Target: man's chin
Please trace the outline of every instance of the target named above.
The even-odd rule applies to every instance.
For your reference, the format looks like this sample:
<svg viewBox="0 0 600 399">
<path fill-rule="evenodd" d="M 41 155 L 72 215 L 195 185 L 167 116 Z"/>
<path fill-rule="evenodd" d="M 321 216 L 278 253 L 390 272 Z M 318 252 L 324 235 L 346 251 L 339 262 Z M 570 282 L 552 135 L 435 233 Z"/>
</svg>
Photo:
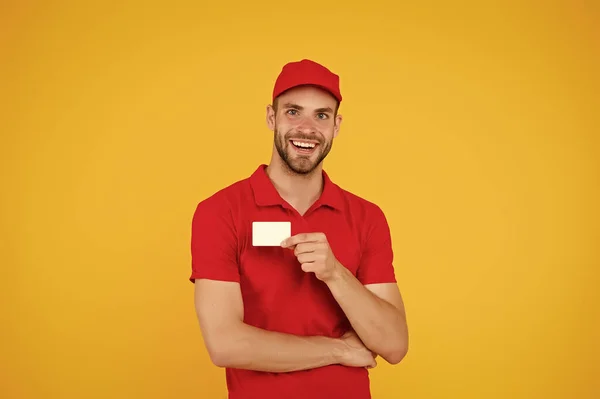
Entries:
<svg viewBox="0 0 600 399">
<path fill-rule="evenodd" d="M 317 163 L 310 159 L 305 158 L 303 159 L 297 159 L 291 160 L 288 164 L 289 168 L 294 172 L 298 174 L 309 174 L 314 171 L 317 166 Z"/>
</svg>

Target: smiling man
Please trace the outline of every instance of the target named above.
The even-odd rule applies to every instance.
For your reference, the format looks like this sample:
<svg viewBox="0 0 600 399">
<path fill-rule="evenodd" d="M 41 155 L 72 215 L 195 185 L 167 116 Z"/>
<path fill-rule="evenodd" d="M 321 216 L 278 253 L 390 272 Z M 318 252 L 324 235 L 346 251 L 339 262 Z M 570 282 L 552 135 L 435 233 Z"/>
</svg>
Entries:
<svg viewBox="0 0 600 399">
<path fill-rule="evenodd" d="M 398 364 L 408 351 L 408 333 L 403 301 L 395 280 L 391 235 L 385 215 L 378 206 L 337 186 L 323 169 L 323 162 L 340 130 L 342 119 L 338 112 L 342 99 L 338 76 L 320 64 L 306 59 L 284 65 L 274 85 L 272 103 L 267 107 L 266 123 L 274 133 L 273 153 L 269 165 L 260 165 L 249 177 L 224 188 L 198 204 L 192 220 L 192 272 L 189 280 L 195 283 L 195 307 L 206 348 L 214 365 L 226 368 L 226 381 L 230 399 L 269 398 L 304 399 L 366 399 L 371 397 L 368 370 L 376 366 L 376 358 L 380 357 L 391 364 Z M 289 223 L 292 231 L 279 245 L 253 246 L 253 222 Z"/>
</svg>

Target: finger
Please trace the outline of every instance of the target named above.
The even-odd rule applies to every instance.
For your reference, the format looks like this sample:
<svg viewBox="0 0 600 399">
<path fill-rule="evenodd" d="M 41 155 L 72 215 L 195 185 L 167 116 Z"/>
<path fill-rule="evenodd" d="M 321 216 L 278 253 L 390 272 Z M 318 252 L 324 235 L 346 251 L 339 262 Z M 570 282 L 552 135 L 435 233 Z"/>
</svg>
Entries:
<svg viewBox="0 0 600 399">
<path fill-rule="evenodd" d="M 300 233 L 290 237 L 282 241 L 281 246 L 285 248 L 289 248 L 290 247 L 301 243 L 310 242 L 319 242 L 325 240 L 325 235 L 322 233 Z"/>
<path fill-rule="evenodd" d="M 329 251 L 327 242 L 307 242 L 296 245 L 294 251 L 296 255 L 304 253 L 317 253 L 325 257 Z"/>
<path fill-rule="evenodd" d="M 296 245 L 294 249 L 294 254 L 297 256 L 302 255 L 300 254 L 310 253 L 314 252 L 316 248 L 314 243 L 302 243 L 297 245 Z"/>
<path fill-rule="evenodd" d="M 308 242 L 310 239 L 310 233 L 302 233 L 289 237 L 281 242 L 281 246 L 285 248 L 289 248 L 295 245 L 297 245 L 301 243 Z"/>
<path fill-rule="evenodd" d="M 306 262 L 301 264 L 301 268 L 304 272 L 308 273 L 309 272 L 313 272 L 315 271 L 314 262 Z"/>
<path fill-rule="evenodd" d="M 315 258 L 313 253 L 303 253 L 297 256 L 297 258 L 298 262 L 302 264 L 307 263 L 311 263 L 315 261 Z"/>
</svg>

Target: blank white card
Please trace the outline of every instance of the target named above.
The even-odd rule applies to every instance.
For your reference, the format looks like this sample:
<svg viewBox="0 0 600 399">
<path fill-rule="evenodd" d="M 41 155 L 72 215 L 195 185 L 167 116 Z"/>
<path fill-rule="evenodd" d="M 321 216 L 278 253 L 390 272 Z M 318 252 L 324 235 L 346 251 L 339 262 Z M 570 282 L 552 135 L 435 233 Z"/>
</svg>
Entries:
<svg viewBox="0 0 600 399">
<path fill-rule="evenodd" d="M 291 222 L 252 222 L 252 246 L 280 246 L 281 242 L 291 236 Z"/>
</svg>

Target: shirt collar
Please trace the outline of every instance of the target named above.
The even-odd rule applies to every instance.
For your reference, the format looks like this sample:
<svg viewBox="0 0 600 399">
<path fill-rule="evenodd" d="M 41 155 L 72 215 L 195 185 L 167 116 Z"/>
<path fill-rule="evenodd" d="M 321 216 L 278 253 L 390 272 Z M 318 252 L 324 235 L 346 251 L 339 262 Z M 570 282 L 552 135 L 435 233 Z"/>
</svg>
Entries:
<svg viewBox="0 0 600 399">
<path fill-rule="evenodd" d="M 250 177 L 250 182 L 256 204 L 260 206 L 267 206 L 280 205 L 284 207 L 289 207 L 289 205 L 279 194 L 266 172 L 266 165 L 262 163 Z M 327 206 L 338 210 L 342 210 L 344 206 L 344 200 L 341 188 L 331 181 L 327 173 L 323 170 L 322 172 L 324 185 L 322 193 L 315 203 L 311 208 L 316 208 L 320 206 Z"/>
</svg>

